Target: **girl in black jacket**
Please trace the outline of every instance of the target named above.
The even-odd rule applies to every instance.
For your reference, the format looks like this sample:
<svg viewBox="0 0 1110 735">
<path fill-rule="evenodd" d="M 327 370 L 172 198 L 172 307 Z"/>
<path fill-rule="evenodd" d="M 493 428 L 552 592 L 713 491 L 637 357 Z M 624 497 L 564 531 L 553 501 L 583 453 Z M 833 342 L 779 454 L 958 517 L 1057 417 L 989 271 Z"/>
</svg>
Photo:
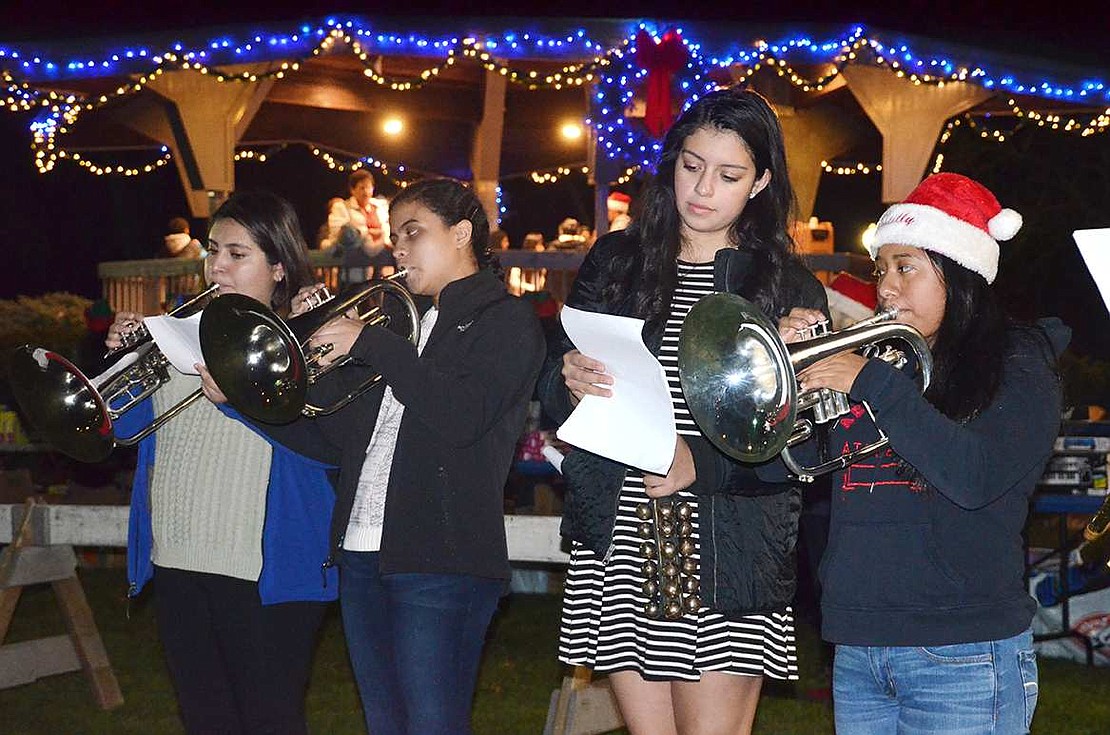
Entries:
<svg viewBox="0 0 1110 735">
<path fill-rule="evenodd" d="M 778 118 L 765 100 L 753 91 L 722 91 L 705 96 L 682 115 L 667 135 L 658 171 L 643 200 L 643 210 L 630 228 L 599 240 L 586 258 L 567 303 L 575 308 L 645 318 L 644 343 L 658 355 L 670 385 L 679 435 L 672 467 L 666 477 L 647 475 L 581 450 L 572 451 L 563 464 L 568 490 L 562 532 L 575 542 L 565 590 L 559 659 L 608 673 L 625 721 L 633 733 L 677 733 L 694 726 L 729 733 L 750 732 L 763 677 L 796 679 L 793 621 L 789 606 L 793 592 L 793 551 L 800 502 L 792 485 L 765 485 L 713 448 L 692 421 L 679 388 L 676 341 L 685 315 L 699 297 L 718 289 L 742 293 L 776 319 L 795 306 L 826 309 L 824 290 L 794 255 L 786 227 L 794 205 Z M 553 346 L 541 378 L 540 393 L 549 414 L 561 422 L 584 395 L 607 396 L 612 380 L 604 365 L 574 350 L 564 334 Z M 668 604 L 645 574 L 641 529 L 649 498 L 657 498 L 660 509 L 669 504 L 687 552 L 681 575 L 681 601 Z"/>
<path fill-rule="evenodd" d="M 489 228 L 486 215 L 474 191 L 453 179 L 422 180 L 402 190 L 389 206 L 394 253 L 410 291 L 432 304 L 423 314 L 419 347 L 386 328 L 337 317 L 312 335 L 311 346 L 334 345 L 326 360 L 348 353 L 356 360 L 314 385 L 313 402 L 325 406 L 373 373 L 381 373 L 385 390 L 374 389 L 332 415 L 263 430 L 299 452 L 339 467 L 332 547 L 340 570 L 340 600 L 346 638 L 369 732 L 420 735 L 469 733 L 470 706 L 485 632 L 510 575 L 503 517 L 504 485 L 544 353 L 543 333 L 530 305 L 507 294 L 488 246 Z"/>
</svg>

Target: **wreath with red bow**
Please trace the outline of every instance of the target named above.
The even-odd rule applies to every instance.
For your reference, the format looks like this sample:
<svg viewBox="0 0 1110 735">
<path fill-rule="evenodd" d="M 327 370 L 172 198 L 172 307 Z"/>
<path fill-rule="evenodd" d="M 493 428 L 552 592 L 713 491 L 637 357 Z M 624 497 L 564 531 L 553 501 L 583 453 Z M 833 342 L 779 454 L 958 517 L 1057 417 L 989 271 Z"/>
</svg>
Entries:
<svg viewBox="0 0 1110 735">
<path fill-rule="evenodd" d="M 670 29 L 657 41 L 645 30 L 639 30 L 636 39 L 636 56 L 638 64 L 647 72 L 644 97 L 645 101 L 644 125 L 654 137 L 661 139 L 675 118 L 672 97 L 672 88 L 675 74 L 687 65 L 689 53 L 679 33 Z"/>
<path fill-rule="evenodd" d="M 640 29 L 633 42 L 634 52 L 617 55 L 600 81 L 594 107 L 593 121 L 597 128 L 602 149 L 610 158 L 621 159 L 630 164 L 652 166 L 661 147 L 661 140 L 679 112 L 694 95 L 701 95 L 715 87 L 715 83 L 709 80 L 702 61 L 695 48 L 688 45 L 677 30 L 671 29 L 658 38 L 646 29 Z M 645 114 L 642 122 L 625 118 L 625 109 L 636 96 L 645 102 Z"/>
</svg>

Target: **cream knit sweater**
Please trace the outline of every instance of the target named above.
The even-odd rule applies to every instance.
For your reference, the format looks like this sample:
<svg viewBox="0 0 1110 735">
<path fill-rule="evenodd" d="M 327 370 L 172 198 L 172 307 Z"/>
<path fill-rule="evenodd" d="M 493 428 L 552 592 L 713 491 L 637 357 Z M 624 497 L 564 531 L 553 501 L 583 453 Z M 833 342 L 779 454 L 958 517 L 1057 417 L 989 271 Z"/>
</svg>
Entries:
<svg viewBox="0 0 1110 735">
<path fill-rule="evenodd" d="M 208 400 L 202 398 L 156 432 L 156 452 L 150 485 L 154 544 L 153 561 L 158 566 L 223 575 L 251 581 L 258 580 L 262 565 L 261 541 L 272 451 L 269 444 L 244 425 L 221 414 Z M 199 377 L 174 374 L 173 380 L 154 395 L 154 411 L 158 415 L 200 386 Z"/>
</svg>

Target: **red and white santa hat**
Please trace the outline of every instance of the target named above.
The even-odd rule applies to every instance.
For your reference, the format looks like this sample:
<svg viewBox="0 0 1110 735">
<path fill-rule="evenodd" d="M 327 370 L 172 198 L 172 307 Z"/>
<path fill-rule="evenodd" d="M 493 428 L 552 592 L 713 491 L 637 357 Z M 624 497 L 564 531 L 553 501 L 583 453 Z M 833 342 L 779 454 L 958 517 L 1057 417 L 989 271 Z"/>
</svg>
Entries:
<svg viewBox="0 0 1110 735">
<path fill-rule="evenodd" d="M 620 213 L 628 213 L 631 202 L 631 197 L 627 194 L 620 192 L 611 192 L 606 201 L 608 209 Z"/>
<path fill-rule="evenodd" d="M 875 283 L 857 277 L 844 271 L 837 274 L 825 288 L 830 310 L 834 318 L 834 329 L 839 329 L 874 315 L 877 307 L 877 292 Z"/>
<path fill-rule="evenodd" d="M 909 245 L 942 254 L 972 271 L 981 274 L 989 284 L 996 278 L 999 259 L 999 241 L 1010 240 L 1022 226 L 1022 216 L 1012 209 L 1002 208 L 994 195 L 983 185 L 965 176 L 952 173 L 939 173 L 927 177 L 902 202 L 889 207 L 878 221 L 874 241 L 868 246 L 873 260 L 884 244 Z"/>
</svg>

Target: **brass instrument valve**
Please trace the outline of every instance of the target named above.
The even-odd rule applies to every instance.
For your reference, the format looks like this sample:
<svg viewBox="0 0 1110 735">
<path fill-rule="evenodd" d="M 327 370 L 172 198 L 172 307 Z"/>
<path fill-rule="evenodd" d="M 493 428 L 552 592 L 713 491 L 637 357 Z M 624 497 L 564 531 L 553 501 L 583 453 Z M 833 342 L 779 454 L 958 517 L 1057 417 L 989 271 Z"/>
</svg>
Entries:
<svg viewBox="0 0 1110 735">
<path fill-rule="evenodd" d="M 816 401 L 812 407 L 815 423 L 825 423 L 847 413 L 850 407 L 847 395 L 825 388 L 816 390 Z M 802 331 L 800 336 L 803 341 L 822 336 L 829 333 L 829 321 L 823 321 L 812 325 L 807 329 Z"/>
<path fill-rule="evenodd" d="M 878 359 L 888 363 L 897 369 L 902 369 L 907 364 L 908 360 L 906 353 L 888 344 L 882 345 L 876 343 L 872 343 L 865 346 L 862 351 L 862 355 L 866 358 L 871 359 Z"/>
</svg>

